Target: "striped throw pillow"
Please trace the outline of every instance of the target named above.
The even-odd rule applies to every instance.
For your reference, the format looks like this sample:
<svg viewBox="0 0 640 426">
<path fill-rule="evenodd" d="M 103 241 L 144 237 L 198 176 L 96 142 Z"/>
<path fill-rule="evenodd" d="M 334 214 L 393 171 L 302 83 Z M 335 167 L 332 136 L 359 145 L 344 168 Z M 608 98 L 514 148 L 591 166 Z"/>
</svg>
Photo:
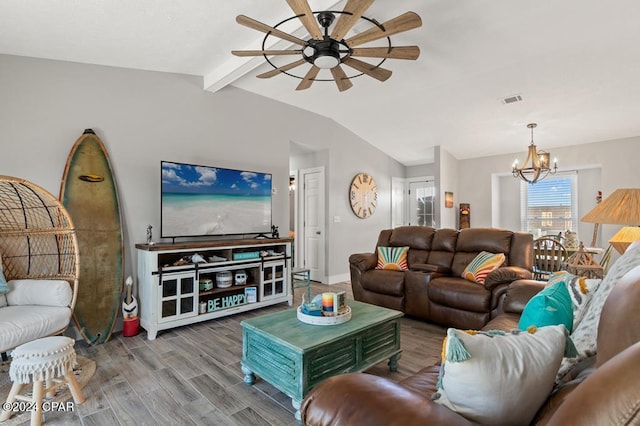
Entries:
<svg viewBox="0 0 640 426">
<path fill-rule="evenodd" d="M 408 270 L 407 255 L 409 248 L 408 246 L 403 246 L 401 247 L 378 247 L 377 251 L 378 259 L 376 269 L 397 270 Z"/>
<path fill-rule="evenodd" d="M 489 273 L 502 265 L 505 260 L 505 255 L 501 253 L 496 254 L 484 251 L 482 251 L 469 263 L 462 273 L 462 277 L 468 280 L 479 284 L 484 285 L 486 277 Z"/>
</svg>

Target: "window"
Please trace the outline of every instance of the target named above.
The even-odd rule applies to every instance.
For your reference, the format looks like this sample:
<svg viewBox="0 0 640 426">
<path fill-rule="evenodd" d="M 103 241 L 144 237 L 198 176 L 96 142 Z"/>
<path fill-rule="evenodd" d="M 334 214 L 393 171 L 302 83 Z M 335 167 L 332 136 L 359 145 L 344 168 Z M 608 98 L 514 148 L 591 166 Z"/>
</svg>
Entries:
<svg viewBox="0 0 640 426">
<path fill-rule="evenodd" d="M 409 182 L 409 215 L 410 213 L 409 224 L 414 225 L 435 227 L 434 207 L 435 189 L 434 183 L 431 179 L 424 181 Z"/>
<path fill-rule="evenodd" d="M 560 172 L 553 176 L 533 184 L 521 182 L 521 208 L 522 230 L 532 233 L 535 238 L 546 235 L 557 235 L 568 230 L 575 230 L 578 224 L 577 213 L 577 172 Z"/>
</svg>

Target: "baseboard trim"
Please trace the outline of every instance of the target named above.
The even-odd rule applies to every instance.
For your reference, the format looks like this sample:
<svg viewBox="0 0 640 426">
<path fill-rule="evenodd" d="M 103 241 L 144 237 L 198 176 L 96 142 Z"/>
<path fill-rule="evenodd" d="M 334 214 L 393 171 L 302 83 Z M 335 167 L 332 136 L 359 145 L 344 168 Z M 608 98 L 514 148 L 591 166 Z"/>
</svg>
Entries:
<svg viewBox="0 0 640 426">
<path fill-rule="evenodd" d="M 349 272 L 344 274 L 334 275 L 328 277 L 328 282 L 327 284 L 331 285 L 347 281 L 350 281 L 350 276 Z"/>
</svg>

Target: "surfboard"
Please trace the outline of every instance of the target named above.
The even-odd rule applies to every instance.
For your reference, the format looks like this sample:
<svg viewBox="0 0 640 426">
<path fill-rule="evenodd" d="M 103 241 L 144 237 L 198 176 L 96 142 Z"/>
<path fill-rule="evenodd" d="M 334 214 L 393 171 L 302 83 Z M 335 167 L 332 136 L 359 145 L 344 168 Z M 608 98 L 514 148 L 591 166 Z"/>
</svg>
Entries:
<svg viewBox="0 0 640 426">
<path fill-rule="evenodd" d="M 87 343 L 93 345 L 104 343 L 110 338 L 120 309 L 124 270 L 124 258 L 123 235 L 117 186 L 113 176 L 108 154 L 102 142 L 92 129 L 86 129 L 74 144 L 68 157 L 61 184 L 60 199 L 72 218 L 76 230 L 79 248 L 80 268 L 78 295 L 73 315 L 77 328 Z"/>
</svg>

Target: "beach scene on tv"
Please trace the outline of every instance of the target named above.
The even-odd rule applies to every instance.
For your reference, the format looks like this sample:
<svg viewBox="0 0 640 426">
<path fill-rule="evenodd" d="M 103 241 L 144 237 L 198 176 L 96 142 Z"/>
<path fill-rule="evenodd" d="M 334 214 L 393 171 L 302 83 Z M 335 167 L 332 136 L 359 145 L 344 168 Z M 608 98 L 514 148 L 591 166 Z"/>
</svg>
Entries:
<svg viewBox="0 0 640 426">
<path fill-rule="evenodd" d="M 271 198 L 272 174 L 168 162 L 162 161 L 161 166 L 162 183 L 161 188 L 161 206 L 162 212 L 161 231 L 162 237 L 263 233 L 271 232 Z"/>
</svg>

